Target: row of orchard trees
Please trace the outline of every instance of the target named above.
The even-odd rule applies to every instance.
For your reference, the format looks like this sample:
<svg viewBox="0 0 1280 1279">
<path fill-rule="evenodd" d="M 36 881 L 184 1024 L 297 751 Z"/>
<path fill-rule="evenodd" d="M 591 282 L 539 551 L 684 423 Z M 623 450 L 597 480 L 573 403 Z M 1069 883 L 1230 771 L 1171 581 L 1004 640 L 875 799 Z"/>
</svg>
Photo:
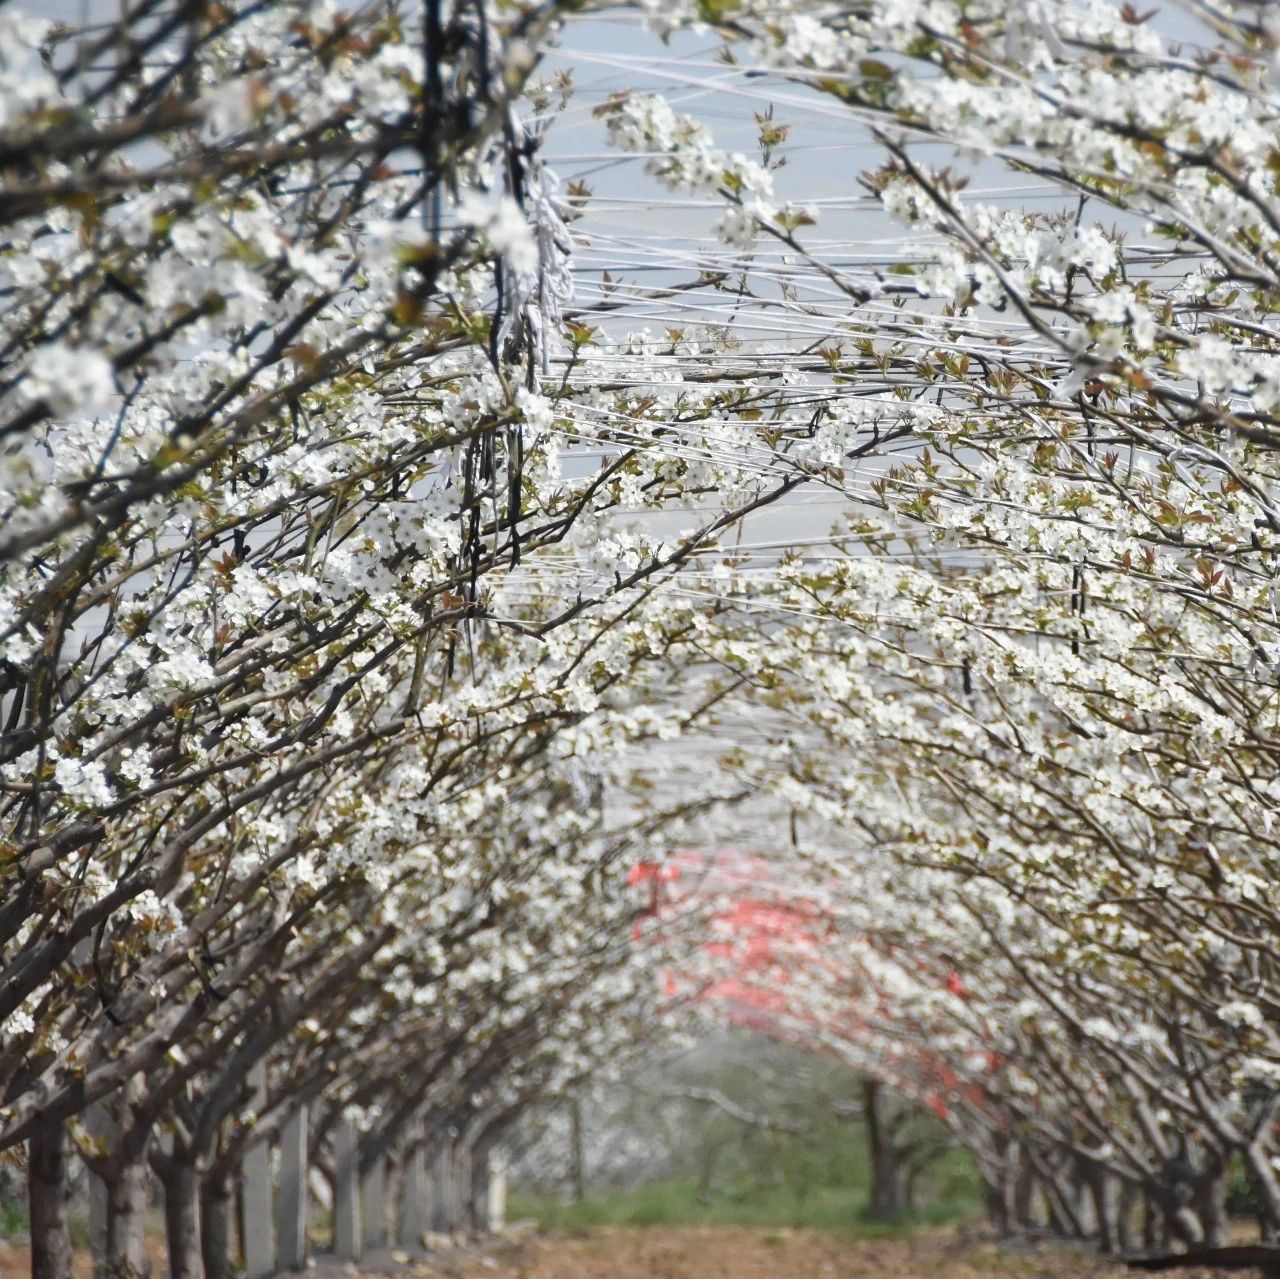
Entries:
<svg viewBox="0 0 1280 1279">
<path fill-rule="evenodd" d="M 941 1108 L 978 1157 L 1001 1223 L 1095 1237 L 1110 1250 L 1166 1240 L 1193 1247 L 1225 1243 L 1227 1179 L 1245 1178 L 1265 1240 L 1280 1238 L 1280 923 L 1277 762 L 1280 745 L 1280 616 L 1277 611 L 1280 216 L 1277 31 L 1266 5 L 1204 1 L 1144 10 L 1112 4 L 868 3 L 825 12 L 738 7 L 724 20 L 790 76 L 839 102 L 882 141 L 886 162 L 864 180 L 886 215 L 918 236 L 916 257 L 880 279 L 806 249 L 800 219 L 783 232 L 791 252 L 861 303 L 823 350 L 835 388 L 814 431 L 831 439 L 825 481 L 858 502 L 840 537 L 733 583 L 740 606 L 713 635 L 709 681 L 737 684 L 758 709 L 748 738 L 703 745 L 731 774 L 775 797 L 778 842 L 796 839 L 779 879 L 788 894 L 821 903 L 832 932 L 757 971 L 796 1033 L 844 1052 L 873 1072 Z M 910 431 L 915 447 L 891 468 L 851 467 L 838 442 L 869 428 Z M 615 109 L 623 141 L 660 136 L 665 107 L 635 100 Z M 1031 212 L 1006 193 L 1016 179 L 1050 202 Z M 672 157 L 688 153 L 689 127 L 669 132 Z M 971 175 L 989 189 L 985 201 L 965 191 Z M 743 195 L 743 218 L 771 216 Z M 913 301 L 883 289 L 910 280 Z M 710 981 L 722 957 L 702 950 Z"/>
<path fill-rule="evenodd" d="M 697 287 L 778 326 L 767 361 L 724 341 L 622 339 L 572 299 L 573 205 L 538 159 L 544 120 L 521 119 L 516 99 L 561 10 L 379 3 L 348 12 L 269 2 L 139 7 L 71 31 L 0 14 L 4 75 L 0 514 L 0 1150 L 26 1149 L 40 1274 L 66 1275 L 65 1152 L 77 1146 L 109 1185 L 107 1265 L 139 1265 L 141 1167 L 163 1170 L 174 1274 L 224 1274 L 232 1263 L 226 1204 L 246 1153 L 307 1105 L 317 1150 L 358 1114 L 372 1161 L 410 1130 L 491 1138 L 531 1099 L 561 1089 L 658 1027 L 651 951 L 629 949 L 635 901 L 618 870 L 717 800 L 758 794 L 795 812 L 790 874 L 831 907 L 843 950 L 795 984 L 793 1009 L 892 1081 L 934 1071 L 1010 1218 L 1035 1211 L 1118 1243 L 1124 1189 L 1148 1197 L 1156 1224 L 1190 1243 L 1222 1236 L 1221 1186 L 1233 1160 L 1247 1168 L 1268 1234 L 1280 1230 L 1274 973 L 1278 618 L 1274 606 L 1280 233 L 1273 35 L 1263 6 L 1202 1 L 1152 15 L 1108 3 L 957 0 L 662 6 L 655 24 L 716 24 L 740 66 L 765 66 L 885 149 L 864 190 L 913 246 L 909 258 L 860 266 L 774 190 L 785 125 L 763 117 L 760 160 L 727 153 L 659 98 L 618 96 L 602 112 L 613 139 L 671 186 L 700 188 L 725 207 Z M 723 530 L 803 485 L 836 492 L 850 517 L 821 553 L 705 564 Z M 627 801 L 627 751 L 706 728 L 718 764 Z M 601 316 L 663 300 L 611 278 Z M 1005 192 L 984 205 L 964 194 L 966 165 Z M 684 512 L 686 531 L 662 541 L 646 511 Z M 1049 202 L 1018 208 L 1013 176 Z M 1096 1211 L 1080 1214 L 1077 1181 L 1095 1189 Z"/>
<path fill-rule="evenodd" d="M 307 1114 L 315 1162 L 332 1168 L 335 1136 L 358 1117 L 364 1170 L 411 1141 L 491 1143 L 529 1100 L 562 1089 L 660 1027 L 651 984 L 630 953 L 624 865 L 664 826 L 716 798 L 692 792 L 666 811 L 605 807 L 604 786 L 626 746 L 697 720 L 699 706 L 664 697 L 707 613 L 663 588 L 724 527 L 803 481 L 776 448 L 721 418 L 722 389 L 684 387 L 648 356 L 593 374 L 581 318 L 569 327 L 571 214 L 516 103 L 559 7 L 374 3 L 350 11 L 273 0 L 252 4 L 136 5 L 68 29 L 4 10 L 0 291 L 0 1152 L 26 1153 L 36 1274 L 69 1276 L 68 1159 L 77 1153 L 106 1187 L 103 1272 L 125 1276 L 143 1268 L 148 1168 L 163 1180 L 170 1274 L 224 1276 L 237 1264 L 231 1205 L 246 1158 Z M 667 543 L 617 526 L 616 511 L 685 507 L 703 491 L 717 494 L 716 514 Z M 639 381 L 655 419 L 674 419 L 664 441 L 607 425 Z M 561 448 L 586 437 L 593 463 L 562 466 Z"/>
</svg>

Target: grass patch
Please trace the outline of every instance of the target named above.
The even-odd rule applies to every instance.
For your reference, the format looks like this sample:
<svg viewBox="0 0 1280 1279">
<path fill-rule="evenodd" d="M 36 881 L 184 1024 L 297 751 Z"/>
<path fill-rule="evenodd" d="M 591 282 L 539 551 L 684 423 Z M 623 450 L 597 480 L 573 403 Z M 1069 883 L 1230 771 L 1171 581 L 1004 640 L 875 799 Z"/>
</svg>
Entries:
<svg viewBox="0 0 1280 1279">
<path fill-rule="evenodd" d="M 978 1199 L 959 1181 L 948 1188 L 961 1192 L 953 1198 L 938 1198 L 922 1209 L 892 1223 L 867 1220 L 865 1187 L 845 1185 L 780 1186 L 763 1190 L 749 1182 L 725 1186 L 701 1196 L 695 1181 L 675 1179 L 592 1195 L 579 1203 L 566 1203 L 556 1197 L 512 1193 L 508 1210 L 510 1218 L 532 1218 L 549 1230 L 576 1232 L 607 1226 L 728 1225 L 789 1229 L 804 1228 L 845 1231 L 868 1238 L 901 1236 L 921 1226 L 975 1220 L 980 1214 Z"/>
<path fill-rule="evenodd" d="M 868 1135 L 860 1112 L 868 1102 L 862 1077 L 840 1062 L 747 1035 L 724 1038 L 631 1092 L 622 1091 L 582 1119 L 585 1146 L 611 1142 L 624 1133 L 646 1156 L 647 1181 L 621 1174 L 614 1185 L 588 1182 L 589 1196 L 581 1203 L 567 1203 L 563 1183 L 548 1177 L 538 1185 L 513 1185 L 509 1215 L 534 1219 L 553 1230 L 578 1231 L 604 1226 L 728 1225 L 780 1229 L 837 1229 L 868 1237 L 898 1236 L 914 1228 L 981 1219 L 982 1198 L 976 1165 L 967 1153 L 951 1145 L 948 1132 L 932 1114 L 882 1090 L 875 1103 L 884 1127 L 902 1150 L 913 1149 L 923 1161 L 910 1179 L 914 1210 L 895 1222 L 869 1221 L 867 1210 L 871 1195 Z M 744 1124 L 726 1107 L 711 1103 L 716 1093 L 732 1098 L 748 1112 L 775 1117 L 775 1124 Z"/>
<path fill-rule="evenodd" d="M 27 1235 L 29 1231 L 29 1221 L 26 1207 L 20 1201 L 0 1199 L 0 1238 L 8 1239 Z"/>
</svg>

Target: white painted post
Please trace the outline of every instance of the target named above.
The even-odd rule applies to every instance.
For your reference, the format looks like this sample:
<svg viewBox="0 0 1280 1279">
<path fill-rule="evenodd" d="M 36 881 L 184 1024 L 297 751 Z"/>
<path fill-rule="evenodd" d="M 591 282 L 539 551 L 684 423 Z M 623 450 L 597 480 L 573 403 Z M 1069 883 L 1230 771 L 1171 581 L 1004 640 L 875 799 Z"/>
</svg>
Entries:
<svg viewBox="0 0 1280 1279">
<path fill-rule="evenodd" d="M 358 1171 L 358 1136 L 354 1121 L 344 1116 L 337 1122 L 334 1141 L 334 1253 L 340 1261 L 356 1261 L 360 1259 L 362 1242 L 361 1211 Z"/>
<path fill-rule="evenodd" d="M 299 1107 L 290 1115 L 283 1128 L 281 1142 L 280 1182 L 277 1199 L 277 1231 L 278 1269 L 288 1271 L 300 1271 L 306 1267 L 308 1210 L 307 1142 L 307 1109 L 305 1105 Z"/>
<path fill-rule="evenodd" d="M 504 1147 L 498 1146 L 493 1149 L 490 1157 L 488 1191 L 488 1229 L 495 1233 L 501 1233 L 505 1228 L 508 1173 L 508 1153 Z"/>
<path fill-rule="evenodd" d="M 363 1235 L 363 1246 L 365 1251 L 383 1250 L 387 1245 L 385 1186 L 385 1159 L 380 1155 L 362 1177 L 361 1183 Z"/>
<path fill-rule="evenodd" d="M 263 1279 L 275 1272 L 276 1256 L 273 1216 L 273 1189 L 269 1143 L 264 1140 L 248 1146 L 243 1161 L 243 1242 L 246 1279 Z M 260 1062 L 249 1070 L 249 1082 L 253 1090 L 255 1113 L 262 1114 L 267 1105 L 266 1066 Z"/>
</svg>

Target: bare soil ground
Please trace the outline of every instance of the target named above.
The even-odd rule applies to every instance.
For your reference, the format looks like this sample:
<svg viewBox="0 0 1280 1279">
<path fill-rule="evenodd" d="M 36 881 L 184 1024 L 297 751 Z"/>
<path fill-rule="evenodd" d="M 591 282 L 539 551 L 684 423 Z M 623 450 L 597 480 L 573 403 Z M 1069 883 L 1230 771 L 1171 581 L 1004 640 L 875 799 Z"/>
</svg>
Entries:
<svg viewBox="0 0 1280 1279">
<path fill-rule="evenodd" d="M 0 1279 L 27 1279 L 31 1274 L 31 1260 L 30 1247 L 25 1243 L 0 1241 Z M 93 1259 L 88 1249 L 77 1249 L 73 1258 L 73 1279 L 93 1279 Z M 165 1256 L 162 1238 L 148 1238 L 148 1251 L 152 1260 L 152 1274 L 158 1276 L 164 1275 L 166 1267 Z"/>
<path fill-rule="evenodd" d="M 518 1243 L 478 1258 L 462 1259 L 444 1269 L 422 1265 L 417 1272 L 424 1279 L 443 1274 L 462 1279 L 1112 1279 L 1135 1279 L 1137 1272 L 1105 1263 L 1087 1253 L 1059 1249 L 1015 1250 L 997 1247 L 972 1234 L 939 1232 L 899 1239 L 869 1240 L 816 1231 L 755 1229 L 732 1227 L 655 1227 L 647 1228 L 605 1228 L 579 1236 L 529 1236 Z M 1207 1271 L 1183 1270 L 1169 1272 L 1172 1279 L 1219 1279 Z"/>
<path fill-rule="evenodd" d="M 368 1275 L 394 1275 L 402 1279 L 1131 1279 L 1138 1273 L 1104 1263 L 1087 1253 L 1056 1248 L 1016 1249 L 998 1247 L 967 1232 L 933 1232 L 900 1239 L 868 1240 L 827 1232 L 803 1230 L 663 1226 L 643 1228 L 602 1228 L 578 1235 L 544 1235 L 523 1231 L 494 1248 L 470 1249 L 431 1262 L 386 1254 L 362 1273 Z M 31 1273 L 28 1249 L 9 1244 L 0 1250 L 0 1278 L 21 1279 Z M 355 1270 L 322 1260 L 308 1272 L 312 1279 L 354 1279 Z M 1170 1279 L 1220 1279 L 1206 1269 L 1169 1272 Z M 89 1279 L 91 1267 L 87 1252 L 76 1256 L 76 1279 Z M 152 1275 L 164 1276 L 163 1253 L 157 1245 Z"/>
</svg>

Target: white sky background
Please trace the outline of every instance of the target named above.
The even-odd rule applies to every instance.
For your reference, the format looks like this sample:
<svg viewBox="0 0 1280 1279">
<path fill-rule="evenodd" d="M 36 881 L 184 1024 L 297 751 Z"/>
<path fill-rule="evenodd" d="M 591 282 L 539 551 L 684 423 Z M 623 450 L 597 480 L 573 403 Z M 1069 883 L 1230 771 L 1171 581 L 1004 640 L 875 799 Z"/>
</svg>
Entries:
<svg viewBox="0 0 1280 1279">
<path fill-rule="evenodd" d="M 740 347 L 737 364 L 752 374 L 793 362 L 797 351 L 841 344 L 840 326 L 856 316 L 854 303 L 774 240 L 762 235 L 752 250 L 728 250 L 712 232 L 725 203 L 706 195 L 670 191 L 646 172 L 647 156 L 619 152 L 608 145 L 604 123 L 591 112 L 616 92 L 661 93 L 678 113 L 690 115 L 709 130 L 717 148 L 759 159 L 757 114 L 773 108 L 774 123 L 791 126 L 790 137 L 774 154 L 786 160 L 773 174 L 776 200 L 812 206 L 818 222 L 797 232 L 802 242 L 831 266 L 858 277 L 874 266 L 918 257 L 924 242 L 889 221 L 857 179 L 881 163 L 882 152 L 849 110 L 833 98 L 753 68 L 748 53 L 739 46 L 740 65 L 728 66 L 717 56 L 725 43 L 714 31 L 678 33 L 665 42 L 647 29 L 638 13 L 617 10 L 568 20 L 537 72 L 547 82 L 562 68 L 573 76 L 573 95 L 548 132 L 542 155 L 565 183 L 584 180 L 593 193 L 585 215 L 573 228 L 580 238 L 574 281 L 580 306 L 606 298 L 601 273 L 648 288 L 691 279 L 700 268 L 748 271 L 756 296 L 739 299 L 707 289 L 632 307 L 600 326 L 603 343 L 629 329 L 646 328 L 659 338 L 672 326 L 690 334 L 701 324 L 730 324 Z M 855 507 L 846 494 L 814 483 L 742 522 L 729 538 L 763 569 L 787 546 L 818 557 L 825 553 L 833 526 Z M 1061 201 L 1060 191 L 1013 188 L 996 163 L 985 166 L 1006 197 Z M 665 537 L 695 524 L 693 511 L 687 516 L 645 516 L 644 526 Z M 779 283 L 784 278 L 797 289 L 810 314 L 783 313 Z M 857 490 L 887 463 L 877 460 L 862 463 L 867 480 L 846 471 L 845 490 Z M 708 504 L 696 513 L 710 518 L 717 512 Z M 689 371 L 702 371 L 694 356 Z M 721 367 L 735 361 L 719 354 Z M 950 154 L 933 146 L 936 158 Z"/>
<path fill-rule="evenodd" d="M 858 183 L 859 174 L 880 164 L 883 153 L 848 109 L 834 99 L 772 75 L 753 72 L 748 54 L 738 46 L 739 66 L 727 66 L 717 55 L 725 42 L 713 32 L 676 34 L 664 44 L 633 11 L 617 10 L 570 18 L 548 51 L 537 75 L 549 82 L 561 68 L 572 73 L 574 88 L 569 103 L 552 125 L 542 154 L 565 182 L 584 180 L 594 193 L 585 217 L 573 227 L 581 236 L 575 280 L 580 305 L 604 298 L 601 272 L 650 288 L 692 277 L 698 268 L 748 265 L 760 298 L 735 308 L 727 295 L 705 291 L 627 308 L 625 319 L 601 325 L 602 341 L 628 328 L 648 327 L 658 337 L 671 325 L 689 331 L 699 323 L 732 323 L 745 367 L 765 370 L 808 346 L 838 344 L 840 322 L 856 316 L 853 302 L 800 266 L 793 277 L 816 315 L 789 315 L 766 307 L 780 299 L 774 277 L 789 274 L 782 246 L 763 235 L 750 255 L 724 249 L 711 232 L 723 205 L 712 198 L 669 191 L 645 172 L 646 156 L 620 154 L 607 145 L 604 122 L 591 111 L 618 91 L 662 93 L 677 112 L 689 114 L 709 129 L 718 147 L 758 157 L 756 113 L 773 107 L 775 123 L 791 125 L 790 138 L 776 153 L 787 161 L 774 175 L 776 198 L 814 206 L 819 222 L 797 232 L 802 242 L 830 265 L 855 275 L 875 264 L 911 260 L 927 248 L 925 240 L 892 224 Z M 747 521 L 737 535 L 744 544 L 822 541 L 849 501 L 831 490 L 811 486 Z M 915 147 L 929 162 L 950 163 L 972 179 L 964 198 L 1045 211 L 1075 207 L 1075 198 L 1048 184 L 1007 171 L 999 161 L 956 161 L 949 147 Z M 1177 3 L 1164 3 L 1150 22 L 1170 39 L 1200 43 L 1206 33 Z M 1018 321 L 989 314 L 993 329 Z M 657 525 L 664 534 L 680 526 L 675 519 Z M 1097 208 L 1096 215 L 1112 225 L 1116 214 Z M 884 465 L 866 462 L 868 474 Z"/>
<path fill-rule="evenodd" d="M 788 162 L 774 174 L 776 197 L 818 206 L 819 224 L 802 233 L 831 263 L 850 267 L 867 258 L 898 257 L 903 247 L 857 183 L 858 173 L 875 163 L 875 149 L 838 103 L 800 87 L 724 64 L 716 57 L 724 42 L 713 33 L 678 33 L 666 43 L 647 30 L 637 13 L 617 11 L 569 20 L 537 73 L 549 82 L 561 68 L 572 73 L 574 89 L 568 104 L 551 125 L 542 154 L 564 183 L 583 180 L 593 192 L 585 217 L 572 228 L 587 243 L 579 245 L 575 280 L 579 305 L 605 298 L 601 273 L 649 288 L 692 278 L 700 267 L 723 269 L 746 265 L 756 277 L 785 268 L 780 245 L 763 237 L 752 252 L 728 251 L 713 235 L 713 225 L 725 207 L 721 201 L 694 193 L 672 192 L 645 172 L 647 156 L 621 153 L 607 145 L 604 122 L 591 113 L 615 92 L 662 93 L 677 112 L 689 114 L 709 129 L 718 148 L 759 158 L 757 114 L 773 104 L 776 123 L 793 125 L 791 138 L 776 152 Z M 706 291 L 628 307 L 625 319 L 601 326 L 603 339 L 628 329 L 648 328 L 659 339 L 672 326 L 691 334 L 701 323 L 732 324 L 746 369 L 771 367 L 800 347 L 826 344 L 832 326 L 822 317 L 788 317 L 763 309 L 757 301 Z M 810 486 L 778 506 L 752 516 L 736 534 L 743 546 L 824 539 L 848 500 L 831 490 Z M 836 323 L 849 313 L 849 301 L 824 284 L 821 305 Z M 689 517 L 647 518 L 647 526 L 667 535 L 695 522 Z M 759 285 L 762 301 L 777 303 L 780 291 L 766 281 Z"/>
</svg>

